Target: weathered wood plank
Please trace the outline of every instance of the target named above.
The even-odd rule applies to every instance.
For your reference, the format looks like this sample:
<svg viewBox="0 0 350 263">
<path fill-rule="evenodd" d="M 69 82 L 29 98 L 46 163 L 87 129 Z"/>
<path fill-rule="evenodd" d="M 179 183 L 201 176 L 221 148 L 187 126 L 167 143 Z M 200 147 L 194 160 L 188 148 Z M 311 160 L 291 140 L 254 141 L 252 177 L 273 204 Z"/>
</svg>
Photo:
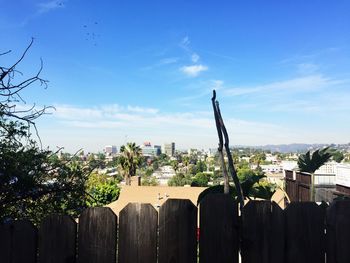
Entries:
<svg viewBox="0 0 350 263">
<path fill-rule="evenodd" d="M 285 217 L 284 210 L 279 207 L 275 202 L 272 202 L 272 207 L 271 218 L 270 222 L 272 227 L 270 234 L 270 257 L 271 263 L 280 262 L 278 263 L 284 262 L 285 256 Z"/>
<path fill-rule="evenodd" d="M 328 209 L 327 214 L 327 218 L 326 222 L 327 226 L 327 263 L 348 263 L 350 260 L 350 251 L 349 247 L 350 241 L 350 201 L 346 200 L 342 201 L 334 201 Z"/>
<path fill-rule="evenodd" d="M 39 232 L 39 262 L 50 263 L 72 263 L 76 262 L 76 245 L 77 227 L 76 223 L 70 216 L 64 215 L 51 215 L 46 217 L 40 225 Z"/>
<path fill-rule="evenodd" d="M 197 262 L 197 242 L 196 238 L 197 232 L 197 208 L 190 200 L 178 199 L 169 199 L 161 206 L 159 213 L 159 254 L 158 263 L 192 263 Z"/>
<path fill-rule="evenodd" d="M 119 263 L 152 263 L 157 262 L 157 236 L 158 214 L 152 205 L 148 204 L 130 203 L 119 213 L 119 230 L 118 253 Z"/>
<path fill-rule="evenodd" d="M 35 263 L 37 258 L 37 230 L 35 226 L 31 222 L 27 220 L 19 220 L 7 225 L 5 225 L 3 230 L 4 232 L 7 244 L 5 246 L 6 251 L 5 252 L 4 257 L 0 254 L 1 258 L 0 262 L 23 263 Z"/>
<path fill-rule="evenodd" d="M 11 238 L 12 240 L 11 232 L 11 228 L 13 228 L 13 225 L 9 223 L 5 224 L 0 224 L 0 258 L 2 263 L 11 263 L 11 247 L 12 243 Z"/>
<path fill-rule="evenodd" d="M 231 196 L 223 194 L 208 194 L 200 204 L 200 226 L 199 255 L 201 263 L 211 263 L 215 262 L 222 263 L 227 262 L 234 263 L 238 263 L 239 236 L 238 229 L 238 209 L 237 204 Z"/>
<path fill-rule="evenodd" d="M 264 263 L 279 263 L 284 261 L 284 222 L 283 211 L 277 204 L 270 201 L 250 201 L 244 208 L 242 214 L 242 245 L 241 247 L 242 263 L 253 263 L 257 262 Z"/>
<path fill-rule="evenodd" d="M 286 239 L 286 258 L 285 262 L 290 263 L 314 263 L 312 262 L 318 263 L 325 262 L 325 244 L 324 221 L 324 214 L 323 209 L 319 207 L 316 203 L 306 202 L 304 203 L 292 203 L 285 209 Z"/>
<path fill-rule="evenodd" d="M 78 263 L 116 263 L 116 250 L 117 228 L 117 217 L 110 208 L 102 207 L 98 207 L 94 208 L 88 208 L 79 216 L 78 237 Z"/>
</svg>

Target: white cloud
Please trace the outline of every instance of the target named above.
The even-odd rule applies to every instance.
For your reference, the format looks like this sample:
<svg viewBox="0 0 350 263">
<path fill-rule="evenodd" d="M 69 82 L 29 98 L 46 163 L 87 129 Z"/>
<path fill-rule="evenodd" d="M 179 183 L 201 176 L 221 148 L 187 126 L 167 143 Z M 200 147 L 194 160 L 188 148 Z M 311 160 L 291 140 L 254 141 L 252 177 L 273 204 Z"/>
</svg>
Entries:
<svg viewBox="0 0 350 263">
<path fill-rule="evenodd" d="M 154 114 L 158 112 L 160 110 L 153 108 L 145 108 L 137 106 L 132 106 L 128 105 L 127 108 L 128 111 L 132 112 L 147 113 Z"/>
<path fill-rule="evenodd" d="M 285 93 L 286 92 L 294 93 L 298 92 L 313 91 L 321 89 L 325 87 L 340 84 L 342 81 L 330 79 L 320 74 L 316 75 L 313 75 L 291 79 L 283 81 L 268 83 L 268 84 L 253 86 L 241 87 L 229 88 L 224 91 L 227 96 L 236 96 L 254 93 L 264 93 L 269 92 L 269 93 L 273 92 L 275 93 L 280 91 Z"/>
<path fill-rule="evenodd" d="M 199 61 L 200 57 L 197 53 L 193 53 L 191 57 L 191 59 L 193 63 L 197 63 Z"/>
<path fill-rule="evenodd" d="M 87 151 L 99 151 L 106 145 L 113 144 L 119 146 L 128 141 L 134 141 L 139 144 L 146 140 L 159 145 L 165 142 L 175 141 L 177 148 L 195 147 L 200 149 L 217 147 L 217 137 L 214 119 L 211 112 L 168 112 L 137 106 L 123 106 L 115 105 L 103 105 L 91 107 L 79 107 L 72 105 L 56 105 L 57 112 L 44 118 L 51 118 L 45 125 L 39 119 L 40 135 L 45 145 L 56 146 L 64 146 L 66 150 L 73 152 L 81 148 Z M 275 124 L 264 121 L 249 121 L 232 117 L 225 110 L 223 113 L 225 124 L 229 134 L 231 144 L 248 145 L 257 145 L 302 142 L 327 142 L 334 138 L 341 141 L 348 137 L 347 130 L 341 133 L 330 130 L 324 130 L 311 126 L 306 129 L 298 129 L 297 133 L 292 123 L 289 127 L 284 124 Z"/>
<path fill-rule="evenodd" d="M 193 77 L 197 77 L 201 72 L 209 70 L 208 69 L 208 67 L 204 65 L 200 64 L 198 65 L 184 66 L 180 68 L 181 71 L 188 76 Z"/>
<path fill-rule="evenodd" d="M 105 105 L 92 107 L 78 107 L 71 105 L 56 105 L 57 112 L 47 117 L 52 119 L 49 123 L 50 127 L 45 127 L 43 137 L 43 141 L 52 141 L 51 144 L 72 147 L 72 151 L 79 148 L 88 148 L 95 143 L 103 141 L 101 146 L 112 143 L 114 139 L 116 144 L 122 144 L 126 133 L 129 135 L 130 139 L 140 143 L 145 140 L 151 140 L 156 144 L 161 144 L 167 141 L 175 141 L 178 147 L 196 147 L 201 148 L 216 147 L 217 143 L 217 139 L 214 119 L 211 112 L 161 112 L 158 110 L 136 106 Z M 280 132 L 279 126 L 263 123 L 251 122 L 227 117 L 226 126 L 233 139 L 233 143 L 238 144 L 246 143 L 253 138 L 264 138 L 259 134 L 269 130 L 269 134 L 275 130 Z M 99 146 L 95 145 L 94 151 Z M 61 134 L 57 137 L 55 134 Z"/>
</svg>

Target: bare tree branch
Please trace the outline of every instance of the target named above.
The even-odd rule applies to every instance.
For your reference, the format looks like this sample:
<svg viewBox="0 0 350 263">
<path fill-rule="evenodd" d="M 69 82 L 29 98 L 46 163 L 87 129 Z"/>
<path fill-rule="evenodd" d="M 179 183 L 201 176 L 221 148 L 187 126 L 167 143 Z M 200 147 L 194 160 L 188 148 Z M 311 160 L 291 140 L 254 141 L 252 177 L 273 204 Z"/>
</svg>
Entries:
<svg viewBox="0 0 350 263">
<path fill-rule="evenodd" d="M 222 134 L 225 140 L 224 144 L 228 161 L 228 169 L 233 179 L 236 188 L 238 200 L 240 204 L 240 208 L 242 211 L 244 204 L 244 198 L 241 186 L 235 169 L 232 156 L 229 147 L 229 137 L 221 115 L 219 104 L 217 100 L 215 100 L 216 96 L 216 93 L 214 89 L 213 93 L 213 97 L 215 101 L 214 110 L 215 115 L 219 122 L 220 132 L 218 129 L 218 134 L 222 133 L 221 134 L 222 137 Z M 220 143 L 222 144 L 222 140 Z M 219 137 L 220 139 L 220 134 Z"/>
<path fill-rule="evenodd" d="M 0 102 L 0 118 L 5 119 L 11 119 L 22 122 L 26 124 L 28 129 L 34 128 L 36 134 L 41 146 L 41 140 L 37 128 L 35 124 L 35 120 L 41 116 L 48 113 L 48 109 L 54 109 L 54 107 L 49 106 L 45 106 L 39 109 L 37 109 L 35 104 L 26 109 L 16 109 L 16 103 L 19 102 L 26 104 L 26 102 L 21 95 L 21 91 L 35 83 L 39 83 L 41 86 L 44 85 L 46 89 L 48 81 L 40 77 L 43 67 L 43 62 L 40 58 L 40 65 L 39 69 L 35 75 L 24 80 L 18 83 L 13 83 L 16 74 L 24 75 L 20 72 L 16 68 L 22 61 L 33 44 L 35 38 L 32 38 L 29 44 L 18 60 L 12 65 L 10 67 L 0 66 L 0 98 L 4 98 Z M 10 50 L 0 54 L 0 56 L 6 55 L 12 51 Z"/>
<path fill-rule="evenodd" d="M 220 157 L 221 165 L 222 170 L 224 179 L 224 192 L 225 194 L 229 194 L 229 180 L 227 170 L 224 159 L 223 148 L 223 137 L 220 125 L 219 117 L 218 116 L 217 109 L 215 104 L 216 98 L 216 92 L 217 91 L 213 90 L 212 104 L 213 108 L 216 126 L 219 140 L 218 148 L 218 152 Z"/>
</svg>

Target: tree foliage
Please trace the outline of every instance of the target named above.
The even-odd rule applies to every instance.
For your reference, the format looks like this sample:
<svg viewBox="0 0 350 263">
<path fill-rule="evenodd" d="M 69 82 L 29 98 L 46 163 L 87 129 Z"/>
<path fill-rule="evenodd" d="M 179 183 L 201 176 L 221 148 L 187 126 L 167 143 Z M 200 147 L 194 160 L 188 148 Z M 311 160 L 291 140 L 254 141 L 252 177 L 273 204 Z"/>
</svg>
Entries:
<svg viewBox="0 0 350 263">
<path fill-rule="evenodd" d="M 209 175 L 205 173 L 199 172 L 201 173 L 197 173 L 195 177 L 192 180 L 191 186 L 202 187 L 207 187 L 210 179 L 210 175 Z"/>
<path fill-rule="evenodd" d="M 270 200 L 276 190 L 276 185 L 267 182 L 263 179 L 266 177 L 263 173 L 249 169 L 242 169 L 237 171 L 237 175 L 239 179 L 243 194 L 247 199 L 256 198 L 264 199 L 266 200 Z M 205 196 L 209 194 L 224 193 L 224 185 L 216 185 L 211 187 L 210 187 L 203 191 L 199 196 L 197 202 L 198 204 L 203 200 Z M 235 186 L 229 186 L 229 193 L 237 200 L 237 192 Z"/>
<path fill-rule="evenodd" d="M 108 204 L 118 199 L 120 193 L 120 189 L 118 185 L 119 181 L 104 174 L 92 173 L 89 178 L 86 184 L 86 188 L 87 192 L 91 198 L 87 199 L 87 206 L 99 206 Z"/>
<path fill-rule="evenodd" d="M 300 171 L 305 172 L 312 173 L 312 174 L 328 161 L 332 156 L 332 152 L 331 152 L 329 147 L 327 147 L 322 149 L 318 149 L 311 154 L 309 150 L 306 154 L 301 154 L 298 159 L 298 166 L 300 170 Z"/>
<path fill-rule="evenodd" d="M 188 175 L 184 175 L 183 173 L 179 173 L 177 174 L 168 180 L 168 186 L 178 186 L 191 185 L 192 181 L 191 177 Z"/>
<path fill-rule="evenodd" d="M 90 171 L 89 167 L 83 167 L 72 160 L 60 160 L 52 151 L 41 148 L 39 135 L 33 139 L 32 130 L 36 131 L 35 120 L 44 114 L 51 107 L 44 107 L 39 109 L 34 105 L 26 109 L 21 92 L 32 85 L 37 84 L 46 86 L 47 81 L 41 78 L 42 62 L 36 75 L 27 78 L 17 69 L 34 41 L 31 42 L 18 61 L 9 66 L 0 66 L 0 184 L 0 220 L 29 218 L 35 223 L 40 222 L 48 213 L 64 213 L 76 216 L 86 207 L 85 183 Z M 10 53 L 5 51 L 0 57 Z"/>
<path fill-rule="evenodd" d="M 121 154 L 119 158 L 120 167 L 125 179 L 126 185 L 130 185 L 131 181 L 130 180 L 131 177 L 136 175 L 136 171 L 138 167 L 141 163 L 141 156 L 142 158 L 141 148 L 134 143 L 127 143 L 126 145 L 122 145 L 120 149 Z"/>
</svg>

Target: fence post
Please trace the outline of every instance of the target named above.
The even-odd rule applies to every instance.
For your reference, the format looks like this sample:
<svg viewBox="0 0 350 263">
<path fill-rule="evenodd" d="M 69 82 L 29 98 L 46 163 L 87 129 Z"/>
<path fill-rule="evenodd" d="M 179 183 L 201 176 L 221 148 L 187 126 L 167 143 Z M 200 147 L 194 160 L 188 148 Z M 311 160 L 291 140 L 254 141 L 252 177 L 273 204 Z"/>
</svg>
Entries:
<svg viewBox="0 0 350 263">
<path fill-rule="evenodd" d="M 200 228 L 199 255 L 201 263 L 225 262 L 229 263 L 238 263 L 239 236 L 238 229 L 238 212 L 237 203 L 230 195 L 220 194 L 208 194 L 200 204 Z"/>
<path fill-rule="evenodd" d="M 158 213 L 151 204 L 129 203 L 124 209 L 120 211 L 119 218 L 119 240 L 118 245 L 119 263 L 152 263 L 157 262 L 157 237 Z"/>
<path fill-rule="evenodd" d="M 63 215 L 53 214 L 46 217 L 40 225 L 39 232 L 39 262 L 58 263 L 76 263 L 76 244 L 77 228 L 76 223 L 71 217 L 67 215 Z"/>
<path fill-rule="evenodd" d="M 193 263 L 197 262 L 197 242 L 196 238 L 197 232 L 197 208 L 190 200 L 178 199 L 169 199 L 161 206 L 159 214 L 159 256 L 158 263 L 164 263 L 168 262 L 175 263 Z"/>
<path fill-rule="evenodd" d="M 295 202 L 297 203 L 292 203 L 285 209 L 286 239 L 286 258 L 285 262 L 290 263 L 311 263 L 316 262 L 318 263 L 325 262 L 325 248 L 324 215 L 323 209 L 315 203 L 309 202 Z"/>
<path fill-rule="evenodd" d="M 35 226 L 28 220 L 21 220 L 6 224 L 0 226 L 0 261 L 4 263 L 35 263 L 37 258 L 37 230 Z"/>
<path fill-rule="evenodd" d="M 78 233 L 78 263 L 116 263 L 116 250 L 117 228 L 117 217 L 110 208 L 102 207 L 96 207 L 94 208 L 89 208 L 83 211 L 79 218 Z"/>
<path fill-rule="evenodd" d="M 343 200 L 341 201 L 334 201 L 328 209 L 327 214 L 326 222 L 327 226 L 327 263 L 342 263 L 349 262 L 350 258 L 350 251 L 349 247 L 350 239 L 350 200 Z"/>
<path fill-rule="evenodd" d="M 267 201 L 249 201 L 244 207 L 242 214 L 242 245 L 241 247 L 242 263 L 253 263 L 257 262 L 264 263 L 279 263 L 284 262 L 284 215 L 283 211 L 275 202 Z"/>
</svg>

